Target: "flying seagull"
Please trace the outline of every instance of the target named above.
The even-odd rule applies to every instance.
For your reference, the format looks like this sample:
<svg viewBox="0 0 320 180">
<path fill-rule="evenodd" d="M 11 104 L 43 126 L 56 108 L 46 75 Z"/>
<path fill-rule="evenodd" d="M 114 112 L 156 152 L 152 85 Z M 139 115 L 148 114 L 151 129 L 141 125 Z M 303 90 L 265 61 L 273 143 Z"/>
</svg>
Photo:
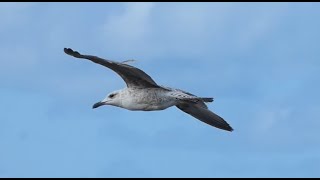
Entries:
<svg viewBox="0 0 320 180">
<path fill-rule="evenodd" d="M 128 64 L 125 62 L 117 62 L 90 55 L 84 55 L 69 48 L 64 48 L 65 53 L 76 58 L 86 59 L 111 69 L 119 75 L 126 83 L 127 87 L 110 93 L 101 101 L 94 104 L 93 109 L 105 105 L 111 105 L 133 111 L 150 111 L 163 110 L 172 106 L 175 106 L 179 109 L 201 121 L 207 124 L 220 129 L 228 131 L 233 131 L 233 128 L 222 118 L 208 109 L 207 105 L 205 103 L 213 101 L 213 98 L 199 97 L 185 91 L 162 86 L 158 85 L 150 76 L 141 70 Z"/>
</svg>

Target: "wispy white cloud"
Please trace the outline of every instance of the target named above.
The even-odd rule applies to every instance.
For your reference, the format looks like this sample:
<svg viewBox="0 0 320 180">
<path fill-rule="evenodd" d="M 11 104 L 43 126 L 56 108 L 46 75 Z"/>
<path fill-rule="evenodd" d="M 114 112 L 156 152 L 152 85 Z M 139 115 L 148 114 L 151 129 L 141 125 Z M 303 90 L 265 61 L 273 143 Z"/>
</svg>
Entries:
<svg viewBox="0 0 320 180">
<path fill-rule="evenodd" d="M 218 32 L 228 11 L 220 10 L 219 7 L 224 7 L 228 8 L 232 4 L 208 4 L 209 7 L 199 4 L 177 3 L 126 3 L 124 12 L 119 15 L 108 16 L 106 22 L 103 26 L 102 34 L 102 38 L 107 49 L 111 49 L 125 54 L 126 55 L 139 55 L 140 57 L 146 54 L 149 57 L 163 56 L 163 54 L 171 54 L 178 51 L 181 55 L 183 50 L 192 50 L 188 52 L 192 54 L 202 50 L 201 43 L 206 42 L 208 33 Z M 200 48 L 194 48 L 196 44 Z M 213 7 L 215 11 L 210 8 Z"/>
<path fill-rule="evenodd" d="M 150 15 L 151 11 L 154 6 L 154 3 L 146 2 L 147 3 L 137 2 L 133 3 L 124 3 L 125 9 L 123 14 L 117 15 L 112 15 L 107 17 L 106 23 L 103 27 L 103 34 L 104 40 L 109 49 L 111 48 L 115 50 L 116 49 L 112 47 L 115 45 L 120 49 L 130 53 L 134 52 L 137 46 L 141 45 L 146 39 L 146 38 L 150 32 Z"/>
<path fill-rule="evenodd" d="M 261 8 L 257 8 L 247 9 L 252 5 L 244 6 L 234 3 L 151 3 L 126 3 L 125 10 L 121 15 L 108 16 L 106 22 L 103 26 L 103 40 L 108 48 L 120 51 L 124 53 L 128 52 L 132 54 L 137 51 L 141 53 L 136 55 L 147 54 L 151 57 L 164 57 L 172 55 L 186 59 L 194 57 L 200 57 L 205 53 L 209 52 L 216 53 L 226 52 L 230 50 L 237 53 L 244 51 L 251 47 L 268 33 L 281 21 L 281 15 L 285 14 L 287 8 L 284 4 L 267 6 L 271 9 Z M 244 16 L 239 16 L 239 14 L 244 14 Z M 201 61 L 206 61 L 206 59 L 201 59 Z M 179 58 L 175 59 L 179 62 Z"/>
</svg>

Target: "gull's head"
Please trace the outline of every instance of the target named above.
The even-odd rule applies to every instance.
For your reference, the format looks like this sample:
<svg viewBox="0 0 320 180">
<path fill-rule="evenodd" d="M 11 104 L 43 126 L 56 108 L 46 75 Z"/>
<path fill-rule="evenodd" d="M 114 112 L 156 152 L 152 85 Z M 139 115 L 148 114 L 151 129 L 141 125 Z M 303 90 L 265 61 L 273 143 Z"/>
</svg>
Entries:
<svg viewBox="0 0 320 180">
<path fill-rule="evenodd" d="M 104 105 L 107 105 L 120 106 L 121 100 L 120 95 L 120 91 L 115 91 L 113 92 L 112 92 L 106 96 L 106 98 L 101 101 L 94 104 L 93 107 L 93 108 L 97 108 Z"/>
</svg>

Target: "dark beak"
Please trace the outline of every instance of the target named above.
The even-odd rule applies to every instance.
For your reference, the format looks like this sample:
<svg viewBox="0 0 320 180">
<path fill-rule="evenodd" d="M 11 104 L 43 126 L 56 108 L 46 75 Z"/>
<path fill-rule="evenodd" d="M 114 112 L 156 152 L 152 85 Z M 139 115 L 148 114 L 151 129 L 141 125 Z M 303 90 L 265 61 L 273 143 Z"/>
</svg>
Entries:
<svg viewBox="0 0 320 180">
<path fill-rule="evenodd" d="M 93 105 L 93 109 L 96 108 L 100 107 L 100 106 L 104 105 L 104 102 L 98 102 Z"/>
</svg>

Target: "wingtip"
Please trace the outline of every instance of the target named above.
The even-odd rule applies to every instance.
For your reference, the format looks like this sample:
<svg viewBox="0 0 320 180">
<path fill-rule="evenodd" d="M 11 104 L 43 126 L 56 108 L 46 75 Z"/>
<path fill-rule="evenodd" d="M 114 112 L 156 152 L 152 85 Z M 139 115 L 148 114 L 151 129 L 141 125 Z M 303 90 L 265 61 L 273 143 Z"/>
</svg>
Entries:
<svg viewBox="0 0 320 180">
<path fill-rule="evenodd" d="M 81 55 L 79 52 L 75 51 L 70 48 L 64 48 L 64 52 L 69 55 L 76 57 L 80 57 Z"/>
<path fill-rule="evenodd" d="M 74 51 L 70 48 L 64 48 L 64 52 L 67 54 L 69 54 Z"/>
<path fill-rule="evenodd" d="M 230 125 L 226 125 L 228 126 L 223 128 L 223 129 L 230 132 L 233 132 L 234 130 Z"/>
<path fill-rule="evenodd" d="M 216 127 L 223 130 L 230 132 L 233 132 L 234 130 L 229 124 L 225 124 L 221 126 L 214 126 Z"/>
</svg>

